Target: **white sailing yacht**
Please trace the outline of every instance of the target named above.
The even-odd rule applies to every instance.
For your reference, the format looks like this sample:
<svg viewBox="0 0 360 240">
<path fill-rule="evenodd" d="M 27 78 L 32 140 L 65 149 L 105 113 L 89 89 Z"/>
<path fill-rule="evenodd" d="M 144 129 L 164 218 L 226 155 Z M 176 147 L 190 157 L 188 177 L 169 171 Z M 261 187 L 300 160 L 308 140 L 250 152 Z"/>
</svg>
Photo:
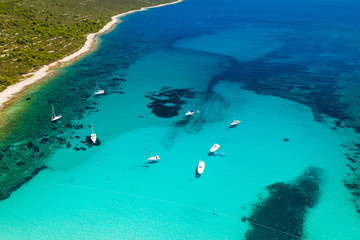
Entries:
<svg viewBox="0 0 360 240">
<path fill-rule="evenodd" d="M 52 108 L 51 121 L 54 122 L 60 119 L 62 116 L 61 114 L 57 115 L 55 113 L 54 105 L 52 105 Z"/>
<path fill-rule="evenodd" d="M 105 93 L 105 91 L 104 90 L 100 90 L 98 85 L 98 81 L 97 80 L 94 94 L 96 95 L 100 95 Z"/>
<path fill-rule="evenodd" d="M 96 133 L 94 133 L 93 128 L 93 124 L 91 123 L 92 130 L 92 134 L 91 134 L 90 138 L 94 145 L 96 143 L 97 137 Z"/>
<path fill-rule="evenodd" d="M 234 119 L 232 123 L 230 123 L 230 127 L 235 127 L 242 121 L 236 120 L 235 119 L 235 112 L 234 115 L 233 119 Z"/>
<path fill-rule="evenodd" d="M 194 111 L 190 110 L 189 109 L 189 104 L 188 106 L 188 110 L 185 114 L 185 116 L 190 116 L 194 114 Z"/>
</svg>

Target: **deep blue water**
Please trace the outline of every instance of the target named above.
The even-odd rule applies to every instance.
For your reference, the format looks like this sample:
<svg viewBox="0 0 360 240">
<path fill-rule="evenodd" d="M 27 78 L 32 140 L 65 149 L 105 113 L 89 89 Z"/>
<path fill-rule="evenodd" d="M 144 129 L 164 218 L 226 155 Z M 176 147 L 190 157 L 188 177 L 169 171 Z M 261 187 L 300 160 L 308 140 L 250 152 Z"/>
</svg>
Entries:
<svg viewBox="0 0 360 240">
<path fill-rule="evenodd" d="M 101 36 L 96 50 L 80 60 L 62 69 L 54 76 L 24 93 L 10 110 L 20 111 L 9 131 L 15 133 L 8 141 L 12 144 L 6 151 L 8 164 L 2 166 L 2 184 L 7 178 L 21 176 L 28 165 L 36 170 L 45 163 L 46 168 L 0 204 L 1 235 L 9 239 L 91 239 L 102 237 L 106 239 L 356 239 L 360 237 L 359 219 L 358 164 L 360 153 L 358 111 L 359 70 L 360 4 L 355 1 L 238 1 L 186 0 L 178 4 L 135 13 L 122 18 L 122 22 L 111 32 Z M 55 105 L 58 113 L 63 113 L 63 117 L 57 124 L 48 124 L 51 104 Z M 92 146 L 84 141 L 91 132 L 91 122 L 101 142 L 100 146 Z M 196 178 L 194 173 L 199 160 L 205 160 L 206 168 L 201 178 Z M 105 92 L 102 96 L 93 96 L 96 80 Z M 222 146 L 215 155 L 207 155 L 214 142 Z M 157 162 L 149 163 L 145 160 L 156 153 L 162 158 Z M 235 118 L 242 121 L 235 129 L 227 127 Z M 189 118 L 184 118 L 185 111 L 193 109 L 196 113 Z M 8 173 L 6 167 L 22 169 L 17 172 Z M 28 218 L 39 224 L 35 226 L 29 223 Z"/>
</svg>

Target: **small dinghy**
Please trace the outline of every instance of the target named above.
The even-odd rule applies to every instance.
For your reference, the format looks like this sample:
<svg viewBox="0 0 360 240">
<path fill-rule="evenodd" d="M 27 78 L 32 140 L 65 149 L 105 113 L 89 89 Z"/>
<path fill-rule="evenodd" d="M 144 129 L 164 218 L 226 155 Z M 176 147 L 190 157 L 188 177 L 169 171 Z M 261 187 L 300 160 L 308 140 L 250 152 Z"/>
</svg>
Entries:
<svg viewBox="0 0 360 240">
<path fill-rule="evenodd" d="M 234 127 L 238 125 L 240 122 L 239 120 L 234 120 L 230 125 L 230 127 Z"/>
<path fill-rule="evenodd" d="M 197 178 L 201 176 L 200 175 L 203 173 L 205 166 L 205 165 L 204 161 L 199 161 L 196 171 L 195 175 Z"/>
<path fill-rule="evenodd" d="M 156 156 L 152 156 L 146 159 L 149 161 L 155 161 L 160 160 L 160 158 L 157 154 Z"/>
<path fill-rule="evenodd" d="M 220 145 L 218 144 L 214 144 L 210 150 L 211 153 L 213 153 L 217 151 L 220 147 Z"/>
<path fill-rule="evenodd" d="M 54 122 L 58 121 L 62 116 L 61 114 L 57 115 L 55 113 L 54 105 L 52 105 L 52 110 L 51 121 Z"/>
</svg>

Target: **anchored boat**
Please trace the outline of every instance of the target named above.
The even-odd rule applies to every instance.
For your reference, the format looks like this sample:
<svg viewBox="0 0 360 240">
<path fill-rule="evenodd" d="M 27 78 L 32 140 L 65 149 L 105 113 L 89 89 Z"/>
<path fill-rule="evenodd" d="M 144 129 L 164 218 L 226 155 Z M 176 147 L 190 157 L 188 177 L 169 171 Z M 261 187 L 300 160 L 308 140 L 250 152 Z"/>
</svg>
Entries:
<svg viewBox="0 0 360 240">
<path fill-rule="evenodd" d="M 189 104 L 188 106 L 188 110 L 185 114 L 186 118 L 188 116 L 190 116 L 194 114 L 194 111 L 189 109 Z"/>
<path fill-rule="evenodd" d="M 54 105 L 52 105 L 52 110 L 51 121 L 54 122 L 59 120 L 62 116 L 61 114 L 57 115 L 55 113 Z"/>
<path fill-rule="evenodd" d="M 238 125 L 240 122 L 239 120 L 234 120 L 231 124 L 230 122 L 230 127 L 234 127 Z"/>
<path fill-rule="evenodd" d="M 220 145 L 218 144 L 214 144 L 210 150 L 211 153 L 213 153 L 217 151 L 220 147 Z"/>
<path fill-rule="evenodd" d="M 105 93 L 105 91 L 104 90 L 100 90 L 98 85 L 98 81 L 97 80 L 94 94 L 96 95 L 100 95 Z"/>
<path fill-rule="evenodd" d="M 92 129 L 92 133 L 90 137 L 90 138 L 94 145 L 96 143 L 97 137 L 96 133 L 94 133 L 93 128 L 93 124 L 91 124 Z"/>
<path fill-rule="evenodd" d="M 189 111 L 185 113 L 185 116 L 190 116 L 194 114 L 194 111 L 187 110 Z"/>
<path fill-rule="evenodd" d="M 201 176 L 200 175 L 203 173 L 205 166 L 205 165 L 204 161 L 202 161 L 200 160 L 197 167 L 195 175 L 197 178 Z"/>
<path fill-rule="evenodd" d="M 149 161 L 155 161 L 160 160 L 160 158 L 157 154 L 156 156 L 152 156 L 146 159 Z"/>
</svg>

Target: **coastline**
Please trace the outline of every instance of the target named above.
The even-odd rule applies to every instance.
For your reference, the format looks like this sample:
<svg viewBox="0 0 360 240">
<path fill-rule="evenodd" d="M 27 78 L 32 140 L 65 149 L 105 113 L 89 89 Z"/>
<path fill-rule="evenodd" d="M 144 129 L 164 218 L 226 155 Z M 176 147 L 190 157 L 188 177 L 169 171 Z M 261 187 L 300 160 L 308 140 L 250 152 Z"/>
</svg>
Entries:
<svg viewBox="0 0 360 240">
<path fill-rule="evenodd" d="M 97 37 L 112 30 L 118 23 L 121 23 L 120 17 L 123 17 L 130 14 L 141 11 L 146 11 L 147 9 L 156 8 L 179 3 L 184 0 L 176 0 L 178 1 L 147 7 L 143 7 L 139 9 L 130 11 L 116 15 L 111 17 L 111 21 L 106 24 L 102 29 L 95 33 L 91 33 L 87 35 L 86 41 L 82 48 L 75 52 L 65 57 L 50 64 L 43 66 L 35 72 L 26 73 L 32 77 L 26 77 L 21 80 L 17 83 L 7 87 L 4 91 L 0 92 L 0 111 L 4 110 L 6 103 L 14 98 L 26 88 L 34 84 L 39 81 L 48 77 L 55 72 L 54 67 L 61 67 L 61 64 L 68 63 L 74 61 L 95 49 Z"/>
</svg>

